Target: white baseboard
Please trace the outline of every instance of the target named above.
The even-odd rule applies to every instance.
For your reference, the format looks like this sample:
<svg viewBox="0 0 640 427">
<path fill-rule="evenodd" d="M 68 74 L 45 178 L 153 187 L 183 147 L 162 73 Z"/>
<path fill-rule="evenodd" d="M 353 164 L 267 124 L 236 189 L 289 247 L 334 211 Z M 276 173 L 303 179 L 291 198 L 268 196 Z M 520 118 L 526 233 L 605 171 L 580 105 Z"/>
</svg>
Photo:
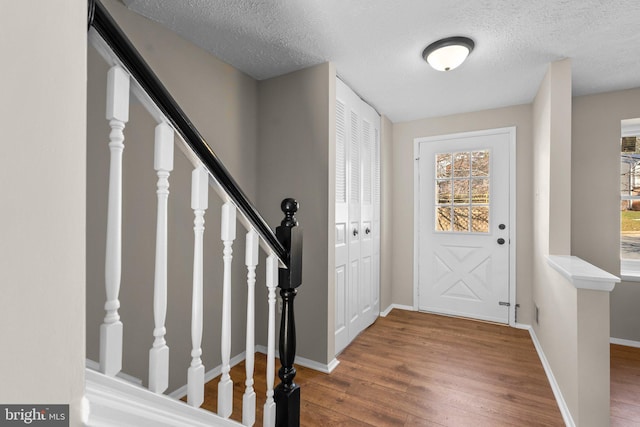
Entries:
<svg viewBox="0 0 640 427">
<path fill-rule="evenodd" d="M 640 341 L 636 341 L 617 338 L 611 337 L 610 339 L 610 343 L 613 344 L 621 345 L 631 347 L 640 348 Z"/>
<path fill-rule="evenodd" d="M 319 362 L 312 360 L 300 357 L 295 357 L 295 363 L 302 366 L 324 373 L 329 374 L 339 365 L 339 361 L 335 358 L 327 364 L 323 364 Z"/>
<path fill-rule="evenodd" d="M 327 365 L 328 370 L 329 371 L 325 372 L 329 374 L 334 371 L 337 366 L 338 366 L 340 362 L 335 358 Z"/>
<path fill-rule="evenodd" d="M 205 384 L 210 381 L 217 377 L 221 374 L 222 368 L 221 364 L 208 371 L 206 371 L 204 380 Z M 181 387 L 168 394 L 169 397 L 176 399 L 180 399 L 187 394 L 188 387 L 187 383 Z M 230 366 L 233 367 L 245 360 L 245 351 L 237 355 L 230 359 Z"/>
<path fill-rule="evenodd" d="M 119 372 L 116 376 L 117 377 L 134 384 L 138 386 L 142 387 L 143 383 L 142 379 L 130 375 L 123 372 Z M 89 369 L 93 370 L 100 373 L 100 363 L 90 359 L 86 359 L 85 363 L 85 367 Z"/>
<path fill-rule="evenodd" d="M 327 364 L 323 364 L 319 362 L 309 359 L 297 356 L 296 356 L 294 361 L 294 365 L 295 364 L 318 371 L 324 373 L 329 374 L 339 365 L 339 361 L 335 358 Z M 255 348 L 256 352 L 267 354 L 267 347 L 262 345 L 256 345 Z M 276 359 L 278 356 L 276 353 Z"/>
<path fill-rule="evenodd" d="M 521 329 L 528 329 L 534 345 L 544 369 L 557 402 L 564 421 L 567 427 L 575 427 L 576 425 L 572 417 L 568 407 L 553 373 L 550 365 L 544 353 L 540 343 L 535 333 L 534 329 L 530 326 L 522 324 L 519 325 Z M 518 327 L 517 323 L 516 327 Z"/>
<path fill-rule="evenodd" d="M 397 304 L 390 304 L 385 310 L 380 313 L 380 317 L 386 317 L 393 309 L 397 309 L 409 311 L 416 311 L 416 310 L 413 306 Z"/>
<path fill-rule="evenodd" d="M 513 326 L 513 328 L 517 329 L 528 330 L 526 331 L 532 330 L 532 326 L 527 324 L 517 323 L 516 322 Z"/>
</svg>

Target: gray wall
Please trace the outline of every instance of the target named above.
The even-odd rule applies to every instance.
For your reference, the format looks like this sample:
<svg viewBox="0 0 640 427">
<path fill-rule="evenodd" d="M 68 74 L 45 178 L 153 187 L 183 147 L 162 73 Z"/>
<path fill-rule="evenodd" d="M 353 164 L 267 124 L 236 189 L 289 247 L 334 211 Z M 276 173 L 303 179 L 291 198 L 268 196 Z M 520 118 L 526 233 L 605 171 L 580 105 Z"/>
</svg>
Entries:
<svg viewBox="0 0 640 427">
<path fill-rule="evenodd" d="M 572 136 L 571 64 L 568 59 L 551 64 L 534 101 L 533 109 L 534 139 L 534 193 L 536 202 L 534 212 L 534 275 L 533 298 L 534 304 L 539 307 L 539 322 L 533 322 L 533 328 L 575 423 L 581 426 L 607 426 L 609 422 L 609 365 L 609 293 L 578 289 L 547 264 L 547 255 L 569 255 L 571 250 L 572 214 Z"/>
<path fill-rule="evenodd" d="M 620 243 L 619 177 L 620 171 L 620 120 L 640 117 L 640 89 L 628 90 L 574 98 L 573 106 L 572 143 L 572 194 L 571 243 L 572 253 L 613 274 L 619 275 L 620 269 L 619 247 Z M 640 311 L 636 308 L 640 299 L 640 285 L 636 282 L 623 282 L 615 286 L 610 298 L 611 318 L 611 337 L 636 341 L 640 341 Z"/>
<path fill-rule="evenodd" d="M 119 1 L 108 0 L 105 5 L 250 198 L 255 199 L 257 184 L 257 82 L 157 24 L 127 10 Z M 124 348 L 123 371 L 148 382 L 148 353 L 153 341 L 153 286 L 156 216 L 156 176 L 153 167 L 153 138 L 155 122 L 138 101 L 132 101 L 129 122 L 125 128 L 123 226 L 123 265 L 120 296 L 121 304 L 120 314 L 124 327 Z M 109 151 L 107 146 L 109 129 L 104 113 L 107 66 L 91 47 L 89 53 L 87 165 L 87 357 L 97 361 L 99 352 L 99 327 L 104 316 L 104 250 Z M 193 212 L 190 207 L 190 174 L 193 166 L 176 146 L 174 170 L 170 176 L 169 215 L 169 248 L 167 333 L 166 337 L 170 352 L 170 381 L 169 392 L 185 384 L 190 359 L 191 339 L 190 335 L 193 250 Z M 214 190 L 209 191 L 209 207 L 205 216 L 205 238 L 203 362 L 207 371 L 220 363 L 220 338 L 222 283 L 222 244 L 220 240 L 220 201 Z M 238 223 L 232 277 L 232 356 L 243 352 L 246 308 L 246 269 L 244 265 L 244 229 Z"/>
<path fill-rule="evenodd" d="M 392 245 L 391 258 L 393 285 L 393 303 L 413 306 L 413 287 L 414 191 L 413 187 L 414 173 L 414 138 L 512 126 L 516 126 L 517 208 L 517 300 L 520 306 L 518 322 L 527 324 L 531 322 L 531 286 L 532 268 L 531 264 L 532 248 L 532 183 L 531 105 L 522 105 L 491 110 L 393 124 L 392 171 L 392 179 L 393 193 L 391 198 L 392 236 Z"/>
<path fill-rule="evenodd" d="M 271 79 L 260 81 L 258 85 L 259 123 L 258 207 L 270 224 L 278 224 L 284 215 L 280 210 L 280 201 L 287 197 L 293 197 L 301 204 L 297 218 L 304 230 L 303 271 L 303 282 L 295 301 L 298 355 L 322 363 L 327 363 L 332 354 L 333 337 L 329 342 L 329 314 L 333 317 L 333 299 L 329 298 L 330 281 L 328 259 L 329 250 L 332 246 L 329 241 L 329 207 L 333 200 L 329 192 L 330 172 L 329 151 L 334 134 L 331 130 L 331 122 L 334 100 L 331 95 L 336 73 L 331 64 L 326 63 L 317 66 Z"/>
<path fill-rule="evenodd" d="M 566 219 L 566 214 L 553 205 L 551 193 L 556 192 L 556 183 L 560 189 L 564 186 L 562 180 L 570 180 L 570 163 L 564 165 L 565 174 L 561 175 L 558 169 L 552 170 L 552 152 L 570 149 L 570 140 L 565 137 L 566 128 L 558 134 L 558 128 L 564 126 L 570 128 L 571 119 L 570 114 L 571 99 L 568 91 L 571 87 L 570 62 L 552 63 L 541 84 L 533 104 L 533 185 L 535 201 L 533 216 L 534 225 L 533 254 L 534 277 L 533 292 L 533 302 L 539 309 L 539 323 L 533 321 L 532 325 L 538 338 L 571 413 L 577 420 L 578 408 L 578 373 L 577 360 L 578 356 L 577 317 L 577 290 L 557 272 L 548 265 L 546 257 L 550 252 L 550 239 L 555 241 L 555 247 L 568 246 L 568 234 L 553 236 L 551 232 L 556 214 L 562 220 Z M 570 200 L 570 193 L 565 193 L 565 197 Z"/>
<path fill-rule="evenodd" d="M 70 403 L 70 426 L 81 426 L 81 399 L 84 393 L 85 183 L 86 60 L 86 0 L 65 0 L 54 2 L 3 2 L 0 17 L 0 52 L 5 59 L 0 86 L 0 109 L 3 126 L 3 154 L 0 158 L 0 282 L 3 291 L 0 300 L 0 335 L 3 341 L 0 353 L 0 402 L 7 404 Z"/>
</svg>

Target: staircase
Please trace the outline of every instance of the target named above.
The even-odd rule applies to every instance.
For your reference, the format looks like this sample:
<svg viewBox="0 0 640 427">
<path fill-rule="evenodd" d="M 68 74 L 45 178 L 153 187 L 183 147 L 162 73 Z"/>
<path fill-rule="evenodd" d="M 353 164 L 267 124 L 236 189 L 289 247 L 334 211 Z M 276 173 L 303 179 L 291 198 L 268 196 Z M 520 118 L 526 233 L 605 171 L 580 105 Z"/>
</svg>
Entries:
<svg viewBox="0 0 640 427">
<path fill-rule="evenodd" d="M 237 356 L 232 358 L 232 266 L 238 225 L 245 229 L 246 301 L 246 344 L 243 354 L 246 370 L 242 409 L 242 425 L 249 426 L 256 424 L 256 391 L 253 386 L 254 355 L 256 350 L 255 329 L 256 284 L 261 250 L 265 259 L 264 272 L 268 303 L 266 397 L 263 426 L 299 426 L 300 391 L 294 380 L 295 337 L 294 300 L 301 281 L 302 231 L 294 217 L 299 205 L 294 199 L 286 199 L 280 204 L 285 217 L 274 233 L 202 136 L 99 1 L 89 0 L 89 41 L 109 66 L 106 85 L 106 118 L 110 131 L 105 137 L 108 141 L 109 161 L 106 230 L 104 319 L 100 328 L 100 349 L 97 369 L 88 367 L 86 371 L 86 395 L 90 409 L 89 426 L 227 426 L 240 424 L 229 419 L 233 409 L 233 380 L 228 373 Z M 155 171 L 157 200 L 153 294 L 153 330 L 149 332 L 153 342 L 149 350 L 147 388 L 122 376 L 125 327 L 119 314 L 123 253 L 123 174 L 123 164 L 126 130 L 131 102 L 140 102 L 155 121 L 153 167 Z M 168 274 L 168 267 L 183 260 L 169 260 L 169 190 L 174 164 L 174 149 L 176 144 L 192 164 L 190 208 L 193 212 L 193 258 L 191 287 L 182 285 L 192 296 L 191 313 L 183 313 L 191 327 L 191 349 L 170 348 L 167 340 Z M 201 409 L 207 372 L 203 363 L 204 297 L 204 269 L 212 254 L 204 254 L 205 215 L 209 207 L 210 187 L 220 200 L 220 229 L 222 268 L 221 318 L 217 325 L 206 324 L 206 328 L 220 327 L 220 357 L 217 414 Z M 177 351 L 190 353 L 191 361 L 185 368 L 187 403 L 178 400 L 180 389 L 168 395 L 170 355 Z M 275 358 L 276 288 L 280 289 L 283 304 L 279 339 L 281 383 L 275 389 Z"/>
</svg>

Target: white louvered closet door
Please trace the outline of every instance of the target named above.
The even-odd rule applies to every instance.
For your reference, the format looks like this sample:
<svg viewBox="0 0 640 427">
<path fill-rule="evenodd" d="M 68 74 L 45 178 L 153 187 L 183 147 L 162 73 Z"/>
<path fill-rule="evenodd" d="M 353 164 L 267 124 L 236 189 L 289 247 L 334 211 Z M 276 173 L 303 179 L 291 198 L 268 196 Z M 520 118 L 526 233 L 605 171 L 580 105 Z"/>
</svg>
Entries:
<svg viewBox="0 0 640 427">
<path fill-rule="evenodd" d="M 372 231 L 373 237 L 373 246 L 372 250 L 373 262 L 373 274 L 372 278 L 373 282 L 373 290 L 371 296 L 372 311 L 371 315 L 373 318 L 372 323 L 379 316 L 380 310 L 380 259 L 381 233 L 381 221 L 380 217 L 381 211 L 381 164 L 380 141 L 381 134 L 380 125 L 380 121 L 378 121 L 378 127 L 374 128 L 373 153 L 373 215 L 372 213 L 373 223 Z"/>
<path fill-rule="evenodd" d="M 361 296 L 362 263 L 360 254 L 362 236 L 360 211 L 361 205 L 361 146 L 361 134 L 360 119 L 357 113 L 353 110 L 347 113 L 350 135 L 348 142 L 349 149 L 348 166 L 349 191 L 348 204 L 349 219 L 348 226 L 348 282 L 347 286 L 348 292 L 347 298 L 349 338 L 350 343 L 360 331 L 362 323 L 360 302 Z"/>
<path fill-rule="evenodd" d="M 347 322 L 348 315 L 347 310 L 347 287 L 349 271 L 348 267 L 349 261 L 348 256 L 349 252 L 347 243 L 349 211 L 347 184 L 347 129 L 346 106 L 340 97 L 336 102 L 336 159 L 335 224 L 335 292 L 336 297 L 335 304 L 335 346 L 337 351 L 344 349 L 349 342 L 349 330 Z"/>
<path fill-rule="evenodd" d="M 335 258 L 336 270 L 335 333 L 336 353 L 340 352 L 364 329 L 374 322 L 379 314 L 379 152 L 380 120 L 375 110 L 365 103 L 341 81 L 337 80 L 336 95 L 336 181 Z"/>
<path fill-rule="evenodd" d="M 361 264 L 361 274 L 359 298 L 359 311 L 363 329 L 371 324 L 375 319 L 372 306 L 374 289 L 373 238 L 373 150 L 374 126 L 368 118 L 364 117 L 361 119 L 362 131 L 360 146 L 361 155 L 360 168 L 362 181 L 361 185 L 362 191 L 360 202 L 360 222 L 361 226 L 359 259 Z"/>
</svg>

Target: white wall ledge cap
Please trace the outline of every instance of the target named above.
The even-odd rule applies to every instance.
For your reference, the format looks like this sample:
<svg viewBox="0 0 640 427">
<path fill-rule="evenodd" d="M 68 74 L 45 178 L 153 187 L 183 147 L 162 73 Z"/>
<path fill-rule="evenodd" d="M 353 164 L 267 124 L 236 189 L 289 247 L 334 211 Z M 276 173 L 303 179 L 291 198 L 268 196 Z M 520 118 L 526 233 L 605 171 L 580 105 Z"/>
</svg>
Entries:
<svg viewBox="0 0 640 427">
<path fill-rule="evenodd" d="M 614 288 L 616 283 L 620 283 L 620 278 L 597 267 L 576 256 L 562 255 L 548 255 L 547 260 L 550 266 L 552 267 L 565 277 L 578 289 L 584 289 L 611 292 Z"/>
</svg>

